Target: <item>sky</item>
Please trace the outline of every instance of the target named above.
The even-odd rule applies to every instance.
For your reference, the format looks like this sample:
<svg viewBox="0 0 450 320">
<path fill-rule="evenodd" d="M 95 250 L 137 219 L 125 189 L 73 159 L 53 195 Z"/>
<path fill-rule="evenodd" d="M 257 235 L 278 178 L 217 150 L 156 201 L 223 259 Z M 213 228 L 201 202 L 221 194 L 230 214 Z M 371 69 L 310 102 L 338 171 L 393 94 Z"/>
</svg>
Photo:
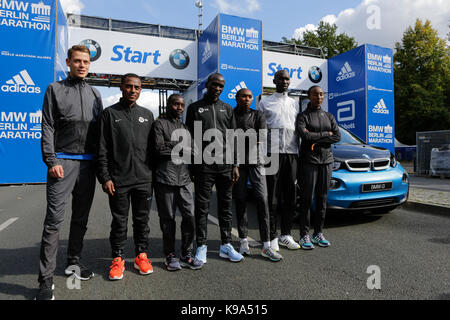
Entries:
<svg viewBox="0 0 450 320">
<path fill-rule="evenodd" d="M 394 48 L 396 42 L 400 42 L 403 34 L 408 26 L 414 26 L 416 19 L 430 20 L 434 29 L 438 30 L 439 37 L 446 38 L 450 30 L 450 0 L 444 0 L 289 0 L 203 0 L 203 28 L 206 28 L 218 13 L 224 13 L 262 20 L 263 28 L 263 39 L 281 42 L 283 37 L 289 38 L 300 38 L 304 30 L 314 30 L 321 20 L 338 25 L 338 33 L 344 33 L 355 38 L 359 46 L 368 43 L 390 48 Z M 198 16 L 199 10 L 195 5 L 196 0 L 60 0 L 65 11 L 84 15 L 101 17 L 194 29 L 198 28 L 199 22 Z M 120 92 L 116 89 L 102 89 L 102 94 L 105 98 L 104 102 L 109 105 L 120 97 Z M 146 91 L 141 94 L 139 102 L 146 101 L 159 103 L 157 92 Z"/>
</svg>

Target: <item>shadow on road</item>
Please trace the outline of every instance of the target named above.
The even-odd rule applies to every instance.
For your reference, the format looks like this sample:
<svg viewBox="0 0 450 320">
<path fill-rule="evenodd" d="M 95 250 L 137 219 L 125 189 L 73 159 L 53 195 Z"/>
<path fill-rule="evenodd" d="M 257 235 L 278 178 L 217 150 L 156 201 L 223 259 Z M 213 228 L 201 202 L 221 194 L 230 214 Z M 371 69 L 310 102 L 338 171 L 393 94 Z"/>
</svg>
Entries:
<svg viewBox="0 0 450 320">
<path fill-rule="evenodd" d="M 34 299 L 37 293 L 39 285 L 37 281 L 39 270 L 39 259 L 40 243 L 36 243 L 35 246 L 31 247 L 8 249 L 0 248 L 0 255 L 2 259 L 0 266 L 0 278 L 9 277 L 31 276 L 35 279 L 34 286 L 30 288 L 16 283 L 12 283 L 0 282 L 0 294 L 11 297 L 17 296 L 30 300 Z M 83 254 L 81 262 L 92 270 L 97 277 L 102 277 L 105 281 L 109 281 L 109 267 L 112 261 L 109 239 L 85 239 L 84 244 Z M 149 239 L 149 245 L 148 256 L 151 261 L 155 271 L 169 272 L 166 270 L 161 238 L 158 237 Z M 66 255 L 68 240 L 60 240 L 57 259 L 57 266 L 55 272 L 55 277 L 65 277 L 64 270 L 66 266 Z M 139 272 L 134 269 L 134 257 L 135 259 L 134 245 L 132 237 L 128 237 L 127 244 L 125 250 L 125 267 L 128 272 Z M 208 240 L 208 260 L 222 260 L 219 256 L 219 247 L 222 241 L 216 240 Z M 175 245 L 177 255 L 180 254 L 181 241 L 177 239 Z"/>
</svg>

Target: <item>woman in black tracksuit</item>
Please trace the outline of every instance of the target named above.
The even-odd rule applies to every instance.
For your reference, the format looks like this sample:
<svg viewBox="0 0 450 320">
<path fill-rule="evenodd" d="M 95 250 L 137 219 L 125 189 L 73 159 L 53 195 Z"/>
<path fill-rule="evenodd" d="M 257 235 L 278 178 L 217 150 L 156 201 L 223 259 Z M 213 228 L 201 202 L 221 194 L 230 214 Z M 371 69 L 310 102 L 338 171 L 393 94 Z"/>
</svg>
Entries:
<svg viewBox="0 0 450 320">
<path fill-rule="evenodd" d="M 301 181 L 303 192 L 302 202 L 300 210 L 300 245 L 302 249 L 314 249 L 314 243 L 322 247 L 326 247 L 331 244 L 323 235 L 322 231 L 324 224 L 328 191 L 329 184 L 331 179 L 333 156 L 331 149 L 331 144 L 340 141 L 340 134 L 338 126 L 333 115 L 327 112 L 322 110 L 321 106 L 324 99 L 324 92 L 320 86 L 313 86 L 308 91 L 308 97 L 310 101 L 306 110 L 298 115 L 296 123 L 296 129 L 301 137 L 300 159 Z M 310 221 L 310 213 L 314 197 L 315 195 L 316 205 L 315 215 L 313 223 L 314 231 L 312 240 L 309 235 Z"/>
</svg>

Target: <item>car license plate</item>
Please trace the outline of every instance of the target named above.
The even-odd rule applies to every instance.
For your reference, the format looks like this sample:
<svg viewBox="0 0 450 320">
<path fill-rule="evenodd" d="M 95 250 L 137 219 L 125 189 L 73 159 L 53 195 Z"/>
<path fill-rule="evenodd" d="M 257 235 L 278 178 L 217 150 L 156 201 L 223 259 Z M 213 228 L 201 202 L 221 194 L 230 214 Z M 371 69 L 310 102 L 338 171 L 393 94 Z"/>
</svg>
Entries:
<svg viewBox="0 0 450 320">
<path fill-rule="evenodd" d="M 391 190 L 393 185 L 393 182 L 384 182 L 380 183 L 362 184 L 362 192 L 371 192 L 382 191 Z"/>
</svg>

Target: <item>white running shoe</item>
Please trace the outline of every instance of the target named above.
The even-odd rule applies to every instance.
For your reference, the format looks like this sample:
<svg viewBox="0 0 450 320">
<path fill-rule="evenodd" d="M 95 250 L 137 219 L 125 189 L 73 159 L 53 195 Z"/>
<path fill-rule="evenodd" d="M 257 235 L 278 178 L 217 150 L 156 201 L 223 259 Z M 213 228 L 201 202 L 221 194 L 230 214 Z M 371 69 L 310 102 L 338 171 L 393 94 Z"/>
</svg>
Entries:
<svg viewBox="0 0 450 320">
<path fill-rule="evenodd" d="M 239 253 L 243 255 L 250 255 L 249 243 L 247 239 L 241 239 L 240 242 L 240 246 Z"/>
<path fill-rule="evenodd" d="M 283 235 L 285 236 L 280 236 L 280 244 L 286 247 L 291 250 L 295 250 L 300 249 L 300 245 L 296 242 L 294 241 L 292 236 L 290 235 Z"/>
<path fill-rule="evenodd" d="M 271 249 L 277 252 L 279 251 L 279 247 L 278 238 L 276 238 L 270 241 L 270 248 L 273 248 Z"/>
</svg>

